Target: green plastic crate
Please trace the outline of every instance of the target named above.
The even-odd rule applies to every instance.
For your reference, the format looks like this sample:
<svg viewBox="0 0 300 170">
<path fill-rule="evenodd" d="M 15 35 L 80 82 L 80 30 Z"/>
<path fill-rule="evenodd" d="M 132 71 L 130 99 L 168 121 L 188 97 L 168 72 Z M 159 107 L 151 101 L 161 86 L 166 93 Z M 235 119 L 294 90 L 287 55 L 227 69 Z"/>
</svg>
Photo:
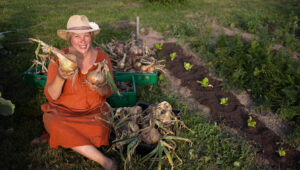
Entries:
<svg viewBox="0 0 300 170">
<path fill-rule="evenodd" d="M 127 92 L 121 92 L 121 96 L 118 96 L 117 93 L 113 93 L 112 96 L 107 99 L 107 101 L 111 106 L 115 108 L 120 107 L 130 107 L 135 105 L 136 103 L 136 94 L 135 79 L 133 75 L 121 75 L 117 76 L 114 76 L 115 80 L 115 81 L 126 82 L 132 82 L 133 84 L 133 91 Z"/>
<path fill-rule="evenodd" d="M 153 73 L 147 73 L 131 72 L 114 72 L 114 75 L 118 76 L 121 75 L 133 75 L 135 80 L 136 85 L 140 85 L 149 84 L 157 85 L 157 78 L 158 72 L 156 71 Z"/>
<path fill-rule="evenodd" d="M 38 68 L 32 67 L 34 68 L 29 69 L 25 72 L 24 73 L 24 79 L 25 83 L 31 86 L 36 87 L 44 88 L 45 84 L 46 86 L 47 76 L 45 75 L 40 75 L 36 74 L 36 71 L 40 71 L 41 69 L 41 67 L 36 67 Z"/>
</svg>

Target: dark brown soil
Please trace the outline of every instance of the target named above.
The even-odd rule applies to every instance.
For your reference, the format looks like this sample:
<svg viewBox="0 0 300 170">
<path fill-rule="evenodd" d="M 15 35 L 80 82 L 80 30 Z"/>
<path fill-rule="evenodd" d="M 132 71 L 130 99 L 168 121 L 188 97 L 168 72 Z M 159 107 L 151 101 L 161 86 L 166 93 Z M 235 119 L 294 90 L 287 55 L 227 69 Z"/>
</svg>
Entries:
<svg viewBox="0 0 300 170">
<path fill-rule="evenodd" d="M 120 92 L 132 92 L 133 90 L 133 86 L 132 82 L 126 82 L 116 81 L 116 83 L 115 81 L 116 85 L 118 88 Z"/>
<path fill-rule="evenodd" d="M 289 168 L 296 169 L 300 167 L 299 163 L 300 153 L 287 145 L 282 144 L 281 138 L 268 128 L 253 115 L 253 121 L 256 121 L 256 127 L 248 127 L 247 121 L 249 117 L 249 114 L 244 107 L 232 93 L 222 90 L 221 85 L 222 82 L 209 76 L 208 69 L 193 62 L 193 57 L 185 55 L 181 46 L 177 45 L 174 43 L 165 43 L 158 55 L 163 56 L 166 61 L 166 67 L 171 75 L 181 80 L 181 86 L 185 87 L 191 90 L 192 97 L 201 104 L 202 104 L 210 108 L 210 113 L 213 120 L 228 127 L 235 129 L 239 135 L 243 136 L 244 138 L 253 142 L 255 146 L 260 151 L 256 154 L 261 154 L 263 158 L 269 162 L 269 165 L 276 169 L 285 169 Z M 213 88 L 204 88 L 198 83 L 196 83 L 197 80 L 201 80 L 205 77 L 209 78 L 209 83 L 213 85 Z M 194 65 L 190 71 L 184 69 L 183 62 L 188 62 Z M 228 105 L 224 106 L 220 104 L 220 98 L 228 96 Z M 282 157 L 278 156 L 277 150 L 282 147 L 286 152 L 286 156 Z M 173 61 L 170 61 L 170 55 L 172 52 L 176 52 L 177 56 Z"/>
</svg>

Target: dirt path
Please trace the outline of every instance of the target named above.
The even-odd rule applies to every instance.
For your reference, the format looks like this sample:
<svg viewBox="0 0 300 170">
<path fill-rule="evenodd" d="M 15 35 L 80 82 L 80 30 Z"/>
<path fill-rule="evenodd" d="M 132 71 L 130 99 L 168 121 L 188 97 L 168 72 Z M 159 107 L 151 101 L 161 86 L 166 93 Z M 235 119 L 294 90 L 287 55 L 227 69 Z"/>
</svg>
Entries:
<svg viewBox="0 0 300 170">
<path fill-rule="evenodd" d="M 252 114 L 253 119 L 256 123 L 256 127 L 249 127 L 247 123 L 249 116 L 249 107 L 253 104 L 248 98 L 248 94 L 241 95 L 228 91 L 222 91 L 221 86 L 222 80 L 212 77 L 208 70 L 201 62 L 198 57 L 190 53 L 186 52 L 186 48 L 176 44 L 174 39 L 170 40 L 164 41 L 161 34 L 150 29 L 148 33 L 142 37 L 147 46 L 150 47 L 157 43 L 164 43 L 162 51 L 157 54 L 161 56 L 166 60 L 166 67 L 168 70 L 166 74 L 167 79 L 172 82 L 171 90 L 181 96 L 184 100 L 188 101 L 193 108 L 202 110 L 205 114 L 204 116 L 217 122 L 221 125 L 229 128 L 233 132 L 238 134 L 251 142 L 258 151 L 257 154 L 257 159 L 260 159 L 260 164 L 263 164 L 268 167 L 284 169 L 290 168 L 295 169 L 300 166 L 299 160 L 300 152 L 286 145 L 282 145 L 282 139 L 288 128 L 275 118 L 269 114 L 267 115 Z M 201 80 L 205 77 L 207 77 L 214 88 L 203 88 L 200 84 L 196 83 L 197 80 Z M 285 157 L 280 157 L 276 151 L 281 147 L 283 147 L 287 154 Z M 220 98 L 228 96 L 228 105 L 224 106 L 220 104 Z M 194 65 L 190 71 L 185 70 L 183 63 L 188 62 Z M 176 52 L 177 56 L 172 62 L 169 56 L 172 52 Z"/>
</svg>

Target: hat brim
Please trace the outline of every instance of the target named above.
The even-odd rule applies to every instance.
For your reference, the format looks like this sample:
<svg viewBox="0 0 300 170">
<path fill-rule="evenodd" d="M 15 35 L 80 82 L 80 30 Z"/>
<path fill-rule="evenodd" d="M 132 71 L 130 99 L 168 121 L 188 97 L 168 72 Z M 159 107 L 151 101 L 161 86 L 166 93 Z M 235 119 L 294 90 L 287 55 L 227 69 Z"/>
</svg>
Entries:
<svg viewBox="0 0 300 170">
<path fill-rule="evenodd" d="M 75 33 L 81 33 L 92 32 L 92 33 L 94 36 L 100 33 L 100 29 L 90 29 L 88 30 L 57 30 L 57 35 L 61 38 L 65 40 L 67 40 L 67 34 L 68 32 Z"/>
</svg>

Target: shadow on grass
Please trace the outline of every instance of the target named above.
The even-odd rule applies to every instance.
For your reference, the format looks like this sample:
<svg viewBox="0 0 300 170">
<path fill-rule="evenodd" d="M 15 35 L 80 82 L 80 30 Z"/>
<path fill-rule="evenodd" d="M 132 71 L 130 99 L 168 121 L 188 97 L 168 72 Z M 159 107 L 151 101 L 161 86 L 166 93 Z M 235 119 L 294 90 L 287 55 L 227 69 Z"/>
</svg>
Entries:
<svg viewBox="0 0 300 170">
<path fill-rule="evenodd" d="M 41 103 L 45 102 L 45 98 L 43 96 L 43 90 L 30 87 L 25 84 L 23 80 L 23 72 L 29 68 L 31 64 L 31 60 L 34 56 L 34 46 L 27 44 L 16 44 L 15 42 L 23 41 L 32 36 L 31 27 L 38 23 L 33 19 L 37 17 L 33 9 L 24 7 L 22 11 L 15 13 L 9 17 L 9 20 L 1 23 L 2 27 L 1 32 L 10 30 L 13 32 L 6 33 L 3 46 L 8 51 L 7 54 L 0 56 L 0 87 L 3 97 L 12 101 L 15 105 L 15 112 L 12 116 L 6 117 L 0 116 L 0 150 L 1 154 L 0 159 L 1 159 L 0 164 L 1 169 L 27 169 L 27 165 L 31 163 L 28 157 L 31 150 L 29 146 L 30 140 L 35 136 L 40 134 L 43 129 L 42 124 L 42 114 L 40 108 Z"/>
</svg>

